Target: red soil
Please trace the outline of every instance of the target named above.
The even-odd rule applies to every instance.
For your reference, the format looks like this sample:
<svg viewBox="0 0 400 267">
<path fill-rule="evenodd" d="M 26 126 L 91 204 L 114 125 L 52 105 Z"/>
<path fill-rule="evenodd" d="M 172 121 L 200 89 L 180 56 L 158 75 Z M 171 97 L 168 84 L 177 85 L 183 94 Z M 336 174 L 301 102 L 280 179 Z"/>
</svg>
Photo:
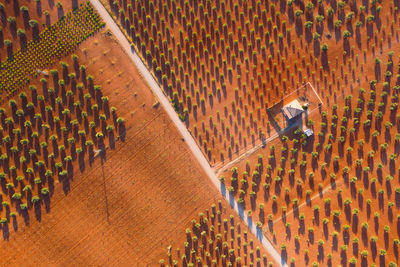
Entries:
<svg viewBox="0 0 400 267">
<path fill-rule="evenodd" d="M 216 266 L 227 266 L 229 263 L 233 265 L 240 266 L 254 265 L 261 266 L 267 266 L 268 262 L 268 255 L 262 255 L 262 249 L 254 241 L 235 216 L 231 215 L 229 217 L 224 214 L 222 201 L 219 201 L 218 205 L 212 205 L 210 210 L 208 209 L 198 215 L 199 216 L 191 221 L 191 226 L 186 229 L 186 239 L 183 247 L 177 249 L 177 253 L 170 253 L 164 263 L 174 266 L 186 266 L 190 263 L 199 265 Z M 161 261 L 161 266 L 165 266 Z M 274 264 L 270 261 L 269 265 Z"/>
<path fill-rule="evenodd" d="M 278 44 L 274 44 L 269 48 L 269 36 L 264 35 L 265 31 L 259 23 L 267 24 L 267 18 L 272 11 L 264 8 L 264 4 L 247 1 L 229 1 L 225 4 L 221 1 L 212 2 L 200 1 L 204 8 L 203 10 L 193 1 L 184 2 L 179 0 L 173 4 L 169 1 L 165 4 L 156 0 L 150 8 L 146 1 L 132 2 L 129 10 L 125 2 L 110 8 L 110 1 L 102 1 L 117 16 L 116 20 L 125 25 L 125 18 L 129 19 L 128 35 L 140 34 L 140 42 L 134 41 L 142 56 L 159 78 L 165 91 L 177 106 L 179 113 L 186 115 L 186 124 L 212 165 L 220 166 L 243 153 L 247 149 L 261 143 L 262 136 L 267 137 L 275 133 L 269 124 L 266 108 L 289 91 L 289 87 L 298 88 L 288 70 L 276 74 L 277 67 L 286 65 L 286 60 L 279 54 L 277 62 L 272 66 L 273 58 L 266 58 L 269 52 L 279 50 Z M 146 16 L 158 9 L 160 19 L 165 21 L 167 31 L 161 30 L 161 26 L 157 26 L 155 31 L 145 23 Z M 280 23 L 277 32 L 281 32 L 290 39 L 287 24 L 281 27 Z M 146 28 L 154 43 L 149 42 L 143 33 Z M 277 83 L 277 78 L 286 80 L 280 89 Z M 118 15 L 120 8 L 125 10 L 125 17 Z M 287 54 L 289 50 L 282 47 L 281 55 Z M 186 26 L 184 15 L 188 18 L 193 15 Z M 151 16 L 155 25 L 159 25 L 158 20 Z M 172 65 L 170 70 L 163 67 L 168 64 Z M 168 51 L 162 48 L 165 40 Z M 239 14 L 243 12 L 243 18 L 239 20 Z M 257 13 L 260 19 L 252 19 Z M 161 74 L 156 68 L 162 66 Z M 261 19 L 261 10 L 266 11 Z M 152 59 L 156 60 L 156 65 L 152 63 Z M 160 76 L 165 74 L 166 80 Z M 252 4 L 254 9 L 249 11 Z M 145 44 L 144 51 L 141 44 Z M 295 59 L 286 59 L 290 62 Z M 148 51 L 152 57 L 147 56 Z M 161 39 L 157 32 L 161 34 Z M 131 24 L 134 28 L 130 29 Z"/>
<path fill-rule="evenodd" d="M 193 1 L 155 1 L 150 4 L 146 1 L 104 1 L 132 38 L 138 50 L 153 71 L 181 114 L 186 114 L 188 127 L 209 159 L 212 165 L 219 166 L 240 154 L 250 147 L 255 146 L 261 137 L 275 133 L 269 124 L 266 108 L 305 82 L 311 80 L 322 96 L 337 95 L 332 87 L 350 86 L 349 79 L 357 80 L 355 68 L 350 61 L 361 61 L 357 53 L 372 46 L 373 54 L 376 48 L 384 49 L 383 42 L 388 42 L 390 47 L 394 34 L 395 21 L 390 21 L 390 16 L 384 18 L 381 14 L 390 12 L 393 17 L 395 7 L 386 1 L 382 9 L 376 4 L 367 5 L 362 1 L 343 2 L 331 1 L 305 3 L 301 1 L 275 1 L 265 4 L 260 1 L 201 1 L 197 4 Z M 374 38 L 374 27 L 382 30 L 382 39 Z M 365 10 L 357 11 L 362 4 L 366 5 Z M 338 80 L 339 67 L 343 82 Z M 375 19 L 369 21 L 371 13 Z M 369 44 L 375 39 L 376 45 Z M 343 64 L 350 69 L 343 69 Z"/>
<path fill-rule="evenodd" d="M 399 86 L 398 69 L 399 60 L 394 56 L 399 51 L 398 36 L 397 3 L 383 1 L 375 6 L 369 4 L 364 19 L 382 4 L 380 18 L 360 28 L 360 36 L 343 41 L 343 36 L 339 42 L 334 35 L 330 40 L 326 36 L 322 37 L 329 47 L 328 53 L 329 69 L 316 71 L 312 79 L 325 104 L 320 114 L 313 114 L 307 124 L 314 129 L 315 136 L 302 145 L 304 138 L 293 133 L 285 133 L 289 138 L 284 152 L 280 149 L 286 145 L 278 139 L 267 145 L 269 149 L 256 151 L 262 155 L 261 166 L 257 155 L 253 155 L 247 159 L 249 163 L 248 168 L 244 162 L 237 164 L 238 182 L 231 183 L 232 172 L 227 171 L 223 174 L 228 187 L 237 183 L 235 192 L 236 199 L 243 199 L 247 210 L 251 210 L 259 220 L 265 223 L 265 233 L 275 244 L 280 251 L 282 245 L 286 246 L 289 264 L 291 256 L 295 258 L 295 266 L 310 265 L 315 262 L 322 266 L 354 266 L 349 262 L 353 256 L 357 261 L 356 266 L 366 266 L 374 263 L 383 266 L 388 266 L 390 262 L 398 262 L 397 242 L 400 236 L 397 216 L 399 209 L 399 190 L 400 180 L 397 168 L 399 151 L 399 119 L 397 110 Z M 349 219 L 346 219 L 344 204 L 339 205 L 337 197 L 340 188 L 343 202 L 347 199 L 351 200 Z M 362 222 L 368 222 L 367 244 L 364 244 L 361 227 Z M 325 214 L 323 201 L 331 197 L 331 212 L 329 216 Z M 338 231 L 338 250 L 332 247 L 332 233 Z M 333 210 L 341 211 L 339 229 L 333 218 Z M 323 259 L 318 254 L 318 242 L 321 238 L 326 243 L 322 246 L 324 253 Z M 309 61 L 311 70 L 315 60 L 308 52 L 304 57 L 305 65 Z M 375 257 L 370 242 L 372 236 L 378 236 Z M 359 241 L 358 252 L 353 255 L 353 240 L 356 236 Z M 311 48 L 300 38 L 298 51 Z M 345 223 L 350 225 L 349 238 L 343 237 Z M 314 228 L 314 243 L 309 242 L 308 230 Z M 374 213 L 379 211 L 379 223 L 375 231 Z M 322 221 L 325 217 L 329 220 L 325 237 Z M 320 215 L 318 220 L 313 210 L 316 205 L 320 207 Z M 295 234 L 298 234 L 300 249 L 296 252 Z M 346 253 L 341 253 L 341 245 L 349 245 Z M 248 188 L 241 186 L 243 175 L 247 181 Z M 304 226 L 299 229 L 300 219 L 304 214 Z M 274 156 L 270 158 L 272 145 L 276 145 Z M 366 202 L 369 198 L 371 202 L 370 216 Z M 362 260 L 362 250 L 368 251 L 368 256 Z M 348 14 L 350 10 L 347 4 L 342 14 Z M 288 214 L 286 221 L 282 220 L 283 210 Z M 304 256 L 304 249 L 309 249 L 307 261 Z M 355 1 L 357 9 L 362 5 L 363 1 Z M 390 232 L 385 236 L 385 226 L 390 226 Z M 353 21 L 363 20 L 358 13 Z M 293 202 L 297 202 L 301 206 L 298 210 Z M 345 56 L 342 52 L 348 48 L 349 52 Z M 347 165 L 349 174 L 343 173 Z M 365 124 L 366 120 L 370 120 L 370 127 Z M 261 214 L 259 206 L 262 202 L 263 208 Z M 292 235 L 284 235 L 288 229 Z M 329 252 L 332 256 L 332 260 L 328 261 Z M 257 168 L 259 174 L 252 175 Z M 331 184 L 337 188 L 331 190 Z M 264 184 L 269 189 L 264 191 Z M 359 35 L 355 29 L 354 36 Z M 387 256 L 379 256 L 381 252 Z M 355 217 L 352 213 L 359 213 Z M 297 160 L 290 162 L 292 158 Z"/>
<path fill-rule="evenodd" d="M 25 31 L 26 41 L 32 40 L 33 30 L 29 24 L 29 20 L 36 20 L 38 23 L 38 32 L 41 32 L 46 26 L 54 23 L 64 14 L 72 10 L 72 6 L 85 2 L 84 0 L 60 1 L 47 1 L 43 0 L 38 2 L 34 1 L 28 1 L 13 0 L 9 1 L 3 1 L 4 9 L 0 13 L 0 25 L 2 29 L 2 37 L 0 33 L 0 59 L 5 60 L 7 56 L 7 49 L 4 43 L 4 40 L 12 40 L 12 50 L 15 51 L 20 50 L 23 39 L 17 34 L 17 30 L 21 29 Z M 11 17 L 15 18 L 15 24 L 12 24 L 7 20 Z M 24 6 L 28 8 L 27 13 L 25 13 L 20 9 Z M 62 7 L 60 8 L 56 7 L 56 2 L 62 2 Z M 48 16 L 44 13 L 48 12 Z"/>
<path fill-rule="evenodd" d="M 63 193 L 61 184 L 56 184 L 53 196 L 50 200 L 50 212 L 45 214 L 45 209 L 41 206 L 42 214 L 41 223 L 35 219 L 32 211 L 30 211 L 30 225 L 26 226 L 21 217 L 17 216 L 18 232 L 14 231 L 11 223 L 9 241 L 1 241 L 2 260 L 5 265 L 39 265 L 43 266 L 56 265 L 115 265 L 154 266 L 160 259 L 165 257 L 169 244 L 175 249 L 185 241 L 184 231 L 188 226 L 190 220 L 200 211 L 204 210 L 221 199 L 220 194 L 202 171 L 172 123 L 163 110 L 159 109 L 156 100 L 140 75 L 115 41 L 103 31 L 82 44 L 77 52 L 81 64 L 87 65 L 87 74 L 93 74 L 95 84 L 101 85 L 103 94 L 109 96 L 110 107 L 115 105 L 119 116 L 125 117 L 126 137 L 125 141 L 117 141 L 114 149 L 107 149 L 104 159 L 96 158 L 90 168 L 85 160 L 87 168 L 80 174 L 77 162 L 72 165 L 76 171 L 68 195 Z M 223 215 L 232 213 L 231 209 L 223 202 Z M 73 67 L 72 59 L 68 57 L 63 60 Z M 255 240 L 254 246 L 261 245 Z M 261 249 L 261 255 L 266 253 Z"/>
</svg>

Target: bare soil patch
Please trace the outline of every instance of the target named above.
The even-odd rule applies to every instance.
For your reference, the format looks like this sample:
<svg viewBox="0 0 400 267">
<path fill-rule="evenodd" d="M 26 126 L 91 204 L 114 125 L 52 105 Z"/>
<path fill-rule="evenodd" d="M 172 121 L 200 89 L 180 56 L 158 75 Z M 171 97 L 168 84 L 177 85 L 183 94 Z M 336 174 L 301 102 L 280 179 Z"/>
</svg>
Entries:
<svg viewBox="0 0 400 267">
<path fill-rule="evenodd" d="M 63 191 L 61 184 L 56 184 L 48 213 L 45 212 L 45 207 L 41 205 L 42 215 L 41 222 L 35 220 L 32 213 L 29 227 L 25 225 L 21 219 L 17 218 L 17 231 L 9 224 L 9 240 L 0 242 L 4 263 L 8 265 L 18 265 L 23 264 L 44 266 L 55 265 L 125 265 L 144 266 L 157 264 L 160 259 L 165 257 L 169 245 L 175 248 L 181 245 L 185 239 L 184 232 L 193 217 L 200 211 L 206 209 L 221 199 L 218 191 L 206 177 L 163 110 L 154 105 L 157 101 L 137 71 L 107 31 L 103 31 L 82 44 L 77 52 L 81 64 L 85 65 L 87 73 L 92 73 L 95 83 L 101 86 L 103 95 L 109 97 L 110 107 L 115 106 L 119 116 L 125 118 L 125 139 L 118 139 L 113 149 L 109 144 L 103 157 L 96 157 L 91 166 L 85 161 L 87 167 L 83 172 L 79 172 L 79 165 L 74 162 L 73 166 L 76 171 L 67 196 Z M 222 214 L 231 214 L 231 209 L 223 202 Z M 69 66 L 73 66 L 73 60 L 69 57 L 64 60 Z M 253 237 L 255 247 L 257 242 Z M 261 247 L 261 254 L 265 253 Z"/>
</svg>

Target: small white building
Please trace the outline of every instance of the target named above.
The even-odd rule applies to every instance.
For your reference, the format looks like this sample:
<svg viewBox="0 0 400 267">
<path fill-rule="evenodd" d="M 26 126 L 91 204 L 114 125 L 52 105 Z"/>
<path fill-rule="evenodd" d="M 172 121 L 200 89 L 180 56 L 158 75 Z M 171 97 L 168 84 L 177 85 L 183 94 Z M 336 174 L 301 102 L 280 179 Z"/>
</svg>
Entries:
<svg viewBox="0 0 400 267">
<path fill-rule="evenodd" d="M 304 133 L 307 137 L 311 137 L 314 133 L 312 129 L 308 128 L 304 131 Z"/>
<path fill-rule="evenodd" d="M 293 100 L 282 108 L 281 110 L 285 116 L 285 118 L 289 121 L 293 121 L 304 112 L 304 110 L 302 106 L 298 100 Z"/>
</svg>

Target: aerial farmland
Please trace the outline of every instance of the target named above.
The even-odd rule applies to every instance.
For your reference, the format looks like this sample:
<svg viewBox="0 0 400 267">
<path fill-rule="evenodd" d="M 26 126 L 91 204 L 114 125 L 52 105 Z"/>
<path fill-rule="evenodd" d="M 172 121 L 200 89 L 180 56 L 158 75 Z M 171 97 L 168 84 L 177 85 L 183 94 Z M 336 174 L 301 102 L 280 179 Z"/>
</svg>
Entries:
<svg viewBox="0 0 400 267">
<path fill-rule="evenodd" d="M 0 0 L 0 266 L 239 266 L 391 266 L 398 266 L 400 239 L 400 115 L 398 108 L 400 85 L 400 40 L 399 1 L 366 0 L 90 0 Z"/>
</svg>

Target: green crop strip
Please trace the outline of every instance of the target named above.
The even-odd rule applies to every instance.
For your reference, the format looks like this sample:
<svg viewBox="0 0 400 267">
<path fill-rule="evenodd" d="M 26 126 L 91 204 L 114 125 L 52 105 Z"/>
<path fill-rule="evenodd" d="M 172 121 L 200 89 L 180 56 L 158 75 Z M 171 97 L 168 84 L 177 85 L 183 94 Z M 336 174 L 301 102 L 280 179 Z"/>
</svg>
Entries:
<svg viewBox="0 0 400 267">
<path fill-rule="evenodd" d="M 19 50 L 13 54 L 11 58 L 7 58 L 0 66 L 0 90 L 1 98 L 4 99 L 4 93 L 8 96 L 29 82 L 29 75 L 36 77 L 38 74 L 36 70 L 45 68 L 57 62 L 63 57 L 75 50 L 77 46 L 102 27 L 104 26 L 99 16 L 94 10 L 90 3 L 87 2 L 82 4 L 76 9 L 72 11 L 52 25 L 40 33 L 35 39 L 28 42 L 26 48 Z"/>
</svg>

